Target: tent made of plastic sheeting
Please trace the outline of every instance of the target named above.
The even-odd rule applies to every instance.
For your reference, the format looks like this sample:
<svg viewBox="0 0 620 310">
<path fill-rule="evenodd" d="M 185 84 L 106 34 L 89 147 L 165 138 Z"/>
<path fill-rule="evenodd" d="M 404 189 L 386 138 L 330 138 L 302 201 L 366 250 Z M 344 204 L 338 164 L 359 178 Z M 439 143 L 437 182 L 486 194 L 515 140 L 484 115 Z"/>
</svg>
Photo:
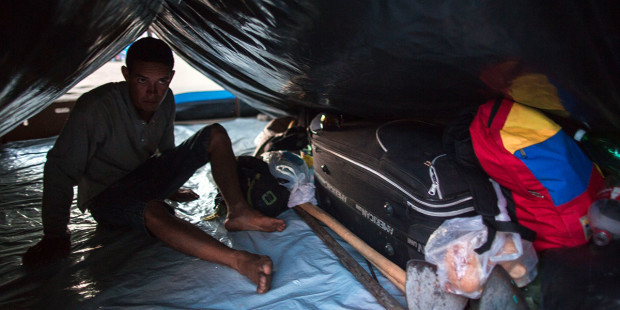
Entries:
<svg viewBox="0 0 620 310">
<path fill-rule="evenodd" d="M 0 136 L 43 109 L 78 82 L 122 50 L 150 27 L 190 64 L 245 102 L 270 115 L 294 114 L 303 109 L 336 110 L 365 117 L 421 117 L 437 121 L 455 116 L 461 111 L 503 94 L 522 103 L 538 107 L 597 131 L 618 130 L 620 126 L 620 3 L 616 1 L 411 1 L 407 0 L 375 1 L 320 0 L 314 1 L 258 0 L 219 1 L 197 0 L 136 0 L 128 1 L 34 0 L 30 1 L 3 1 L 0 5 L 0 30 L 3 46 L 0 54 Z"/>
<path fill-rule="evenodd" d="M 620 132 L 620 2 L 616 0 L 515 1 L 317 0 L 308 1 L 286 0 L 32 0 L 28 1 L 0 1 L 0 136 L 41 111 L 149 29 L 169 44 L 176 54 L 242 101 L 270 116 L 310 114 L 316 111 L 332 111 L 367 118 L 420 118 L 430 122 L 445 122 L 487 101 L 502 96 L 539 109 L 569 124 L 596 132 Z M 6 283 L 10 289 L 1 291 L 5 299 L 17 303 L 30 300 L 34 286 L 44 288 L 36 305 L 44 305 L 56 295 L 88 299 L 95 307 L 102 304 L 123 308 L 130 305 L 144 288 L 166 298 L 166 287 L 157 283 L 192 284 L 171 274 L 147 285 L 140 279 L 161 276 L 165 272 L 152 273 L 151 267 L 127 265 L 124 260 L 113 261 L 114 247 L 98 245 L 107 242 L 96 237 L 77 251 L 75 264 L 64 265 L 59 276 L 52 278 L 22 278 L 16 261 L 26 245 L 11 243 L 21 230 L 15 227 L 16 219 L 3 217 L 3 244 L 10 244 L 3 256 L 12 259 L 3 275 L 15 280 Z M 35 205 L 39 198 L 26 197 L 29 186 L 38 195 L 37 181 L 28 180 L 15 189 L 6 187 L 19 204 Z M 82 268 L 80 255 L 117 266 L 116 273 L 105 268 Z M 19 168 L 10 154 L 4 165 L 28 176 L 39 171 Z M 15 210 L 19 219 L 38 218 L 37 210 Z M 40 231 L 24 224 L 28 242 L 34 242 Z M 2 215 L 17 204 L 2 202 Z M 82 282 L 85 273 L 103 281 Z M 94 226 L 92 221 L 74 222 L 80 227 Z M 156 263 L 166 265 L 173 259 L 160 257 Z M 178 300 L 171 299 L 155 306 L 170 306 Z M 317 299 L 332 301 L 331 296 L 318 294 Z M 349 289 L 340 280 L 324 279 Z M 150 256 L 150 244 L 145 246 L 144 256 Z M 36 165 L 40 158 L 23 164 Z M 556 287 L 552 283 L 543 283 L 542 287 Z M 103 283 L 103 287 L 91 287 L 92 283 Z M 140 299 L 137 303 L 148 304 L 147 299 Z M 589 274 L 582 279 L 599 278 Z M 126 278 L 114 281 L 119 274 Z"/>
</svg>

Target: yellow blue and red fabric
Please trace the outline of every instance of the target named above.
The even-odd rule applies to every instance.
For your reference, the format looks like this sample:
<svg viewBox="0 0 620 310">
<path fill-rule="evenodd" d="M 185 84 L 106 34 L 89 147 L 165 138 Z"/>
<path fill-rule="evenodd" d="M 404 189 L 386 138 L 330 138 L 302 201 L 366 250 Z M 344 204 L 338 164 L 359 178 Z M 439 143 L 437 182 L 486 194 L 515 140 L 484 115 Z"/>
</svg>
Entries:
<svg viewBox="0 0 620 310">
<path fill-rule="evenodd" d="M 517 76 L 512 81 L 510 87 L 506 91 L 506 95 L 511 98 L 516 102 L 532 107 L 548 111 L 566 117 L 570 114 L 567 111 L 567 106 L 573 106 L 575 101 L 574 97 L 557 85 L 550 79 L 546 75 L 537 73 L 530 73 Z"/>
<path fill-rule="evenodd" d="M 587 211 L 597 193 L 603 186 L 603 177 L 573 139 L 564 132 L 561 127 L 538 110 L 506 99 L 487 102 L 480 107 L 470 129 L 474 150 L 483 168 L 495 181 L 512 191 L 519 223 L 535 231 L 537 235 L 534 245 L 538 251 L 552 247 L 574 246 L 586 243 L 589 238 Z"/>
</svg>

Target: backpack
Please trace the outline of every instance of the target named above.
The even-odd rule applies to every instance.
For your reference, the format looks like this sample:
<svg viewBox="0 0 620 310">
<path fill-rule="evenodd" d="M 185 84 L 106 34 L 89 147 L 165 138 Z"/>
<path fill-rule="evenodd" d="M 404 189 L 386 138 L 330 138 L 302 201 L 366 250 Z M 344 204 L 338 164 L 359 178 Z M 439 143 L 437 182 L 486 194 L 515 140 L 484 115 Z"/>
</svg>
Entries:
<svg viewBox="0 0 620 310">
<path fill-rule="evenodd" d="M 270 137 L 255 150 L 254 157 L 270 151 L 285 151 L 298 152 L 309 144 L 306 128 L 301 126 L 296 126 L 286 129 L 283 133 L 278 133 Z"/>
<path fill-rule="evenodd" d="M 479 255 L 490 249 L 497 231 L 517 233 L 523 240 L 534 241 L 536 236 L 534 231 L 520 224 L 516 216 L 515 205 L 510 190 L 502 185 L 496 190 L 493 186 L 489 176 L 482 167 L 475 153 L 469 129 L 471 123 L 475 115 L 475 111 L 464 110 L 459 117 L 446 126 L 442 137 L 443 147 L 452 162 L 454 168 L 464 179 L 474 200 L 474 209 L 476 214 L 481 216 L 488 233 L 487 241 L 475 250 Z M 510 221 L 500 221 L 495 218 L 501 213 L 497 203 L 500 197 L 505 201 L 505 205 Z"/>
<path fill-rule="evenodd" d="M 270 172 L 268 164 L 257 157 L 243 155 L 237 157 L 237 167 L 241 190 L 244 194 L 250 206 L 259 211 L 266 216 L 275 217 L 284 211 L 288 209 L 287 204 L 289 199 L 290 193 L 286 187 L 282 186 L 274 176 Z M 219 192 L 215 199 L 216 205 L 223 203 L 223 198 Z"/>
<path fill-rule="evenodd" d="M 511 100 L 501 98 L 487 103 L 480 106 L 469 128 L 475 154 L 486 173 L 498 183 L 511 191 L 518 221 L 522 225 L 536 232 L 534 247 L 539 251 L 549 248 L 580 245 L 587 242 L 590 234 L 587 219 L 587 212 L 596 194 L 603 187 L 603 177 L 573 139 L 564 132 L 561 127 L 536 109 L 522 105 Z"/>
</svg>

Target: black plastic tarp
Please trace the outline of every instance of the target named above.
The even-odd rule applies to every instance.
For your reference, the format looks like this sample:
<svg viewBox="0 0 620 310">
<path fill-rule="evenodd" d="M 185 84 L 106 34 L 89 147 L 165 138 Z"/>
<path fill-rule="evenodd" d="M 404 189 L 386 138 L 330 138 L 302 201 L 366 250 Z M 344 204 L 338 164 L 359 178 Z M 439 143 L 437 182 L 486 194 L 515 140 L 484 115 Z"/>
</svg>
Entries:
<svg viewBox="0 0 620 310">
<path fill-rule="evenodd" d="M 80 81 L 105 63 L 146 30 L 163 6 L 156 1 L 94 1 L 65 0 L 61 1 L 0 1 L 0 73 L 0 136 L 30 117 L 42 110 Z"/>
<path fill-rule="evenodd" d="M 257 103 L 290 111 L 300 106 L 330 108 L 368 117 L 438 117 L 457 113 L 463 106 L 477 105 L 501 91 L 485 84 L 479 77 L 487 68 L 508 61 L 518 61 L 525 71 L 542 73 L 554 78 L 576 100 L 566 100 L 569 105 L 565 107 L 577 120 L 600 124 L 597 120 L 604 119 L 607 126 L 618 126 L 618 32 L 615 15 L 619 11 L 600 2 L 474 1 L 245 1 L 243 5 L 217 2 L 207 5 L 197 1 L 187 1 L 180 3 L 166 3 L 168 13 L 159 15 L 154 24 L 160 35 L 177 47 L 190 42 L 181 53 L 195 66 L 204 68 L 228 89 Z M 523 72 L 513 72 L 497 78 L 509 79 Z"/>
<path fill-rule="evenodd" d="M 545 76 L 557 90 L 560 103 L 552 111 L 598 130 L 618 130 L 620 126 L 620 13 L 620 1 L 536 1 L 532 0 L 500 1 L 439 1 L 385 0 L 365 1 L 334 0 L 292 1 L 276 0 L 210 1 L 206 0 L 120 1 L 33 0 L 29 1 L 3 1 L 0 5 L 0 26 L 2 46 L 0 60 L 0 136 L 39 111 L 134 40 L 150 26 L 190 64 L 244 101 L 268 114 L 276 115 L 297 113 L 302 107 L 323 110 L 333 109 L 365 117 L 423 117 L 429 119 L 450 117 L 467 107 L 476 106 L 508 89 L 512 80 L 528 72 Z"/>
</svg>

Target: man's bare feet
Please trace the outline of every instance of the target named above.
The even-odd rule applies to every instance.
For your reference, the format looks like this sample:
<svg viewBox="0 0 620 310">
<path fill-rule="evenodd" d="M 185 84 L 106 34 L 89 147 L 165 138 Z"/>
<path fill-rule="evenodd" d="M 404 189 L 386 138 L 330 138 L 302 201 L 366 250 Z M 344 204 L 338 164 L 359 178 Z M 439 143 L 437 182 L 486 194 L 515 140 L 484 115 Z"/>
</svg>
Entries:
<svg viewBox="0 0 620 310">
<path fill-rule="evenodd" d="M 262 231 L 267 232 L 282 231 L 286 228 L 286 224 L 284 220 L 266 216 L 254 209 L 247 207 L 240 208 L 236 208 L 234 213 L 229 209 L 227 217 L 224 223 L 225 228 L 229 231 L 240 231 L 244 230 L 249 231 Z"/>
<path fill-rule="evenodd" d="M 273 264 L 271 260 L 268 256 L 252 254 L 246 251 L 239 251 L 239 257 L 236 266 L 236 270 L 241 274 L 249 278 L 254 283 L 257 285 L 257 293 L 261 294 L 267 292 L 270 288 L 272 274 Z"/>
</svg>

